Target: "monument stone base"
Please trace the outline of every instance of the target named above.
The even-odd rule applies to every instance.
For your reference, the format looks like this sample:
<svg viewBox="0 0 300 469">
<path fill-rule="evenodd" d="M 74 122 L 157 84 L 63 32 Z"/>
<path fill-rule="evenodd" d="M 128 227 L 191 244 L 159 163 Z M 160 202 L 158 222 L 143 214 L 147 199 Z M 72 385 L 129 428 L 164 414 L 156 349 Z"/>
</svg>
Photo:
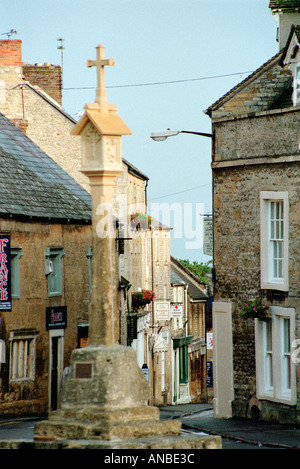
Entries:
<svg viewBox="0 0 300 469">
<path fill-rule="evenodd" d="M 34 442 L 61 442 L 62 446 L 69 447 L 126 448 L 151 448 L 153 444 L 155 448 L 178 448 L 184 448 L 183 444 L 188 444 L 187 439 L 181 436 L 181 422 L 177 420 L 160 420 L 159 409 L 149 405 L 150 389 L 143 373 L 138 366 L 135 352 L 132 348 L 119 345 L 112 346 L 91 346 L 73 351 L 71 359 L 70 373 L 66 377 L 62 391 L 60 408 L 50 413 L 48 419 L 35 423 Z M 195 447 L 195 435 L 190 440 Z M 198 436 L 198 445 L 203 446 L 203 436 L 201 443 Z"/>
</svg>

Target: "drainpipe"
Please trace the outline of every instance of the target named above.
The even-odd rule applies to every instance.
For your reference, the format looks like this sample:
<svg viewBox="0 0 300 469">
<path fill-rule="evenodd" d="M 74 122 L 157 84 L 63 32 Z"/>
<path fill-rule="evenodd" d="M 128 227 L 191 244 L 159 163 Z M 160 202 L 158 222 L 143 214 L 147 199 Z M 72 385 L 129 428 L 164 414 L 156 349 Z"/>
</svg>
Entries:
<svg viewBox="0 0 300 469">
<path fill-rule="evenodd" d="M 147 212 L 148 205 L 147 194 L 148 180 L 146 180 L 145 183 L 144 192 L 145 202 L 146 214 Z"/>
</svg>

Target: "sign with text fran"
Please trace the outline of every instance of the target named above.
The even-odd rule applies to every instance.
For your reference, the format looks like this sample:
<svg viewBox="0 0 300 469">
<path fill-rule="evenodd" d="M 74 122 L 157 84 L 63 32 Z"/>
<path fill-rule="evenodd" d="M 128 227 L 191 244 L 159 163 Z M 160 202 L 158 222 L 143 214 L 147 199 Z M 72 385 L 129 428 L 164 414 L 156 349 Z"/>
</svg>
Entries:
<svg viewBox="0 0 300 469">
<path fill-rule="evenodd" d="M 57 307 L 47 307 L 46 310 L 46 328 L 47 330 L 58 329 L 66 328 L 67 326 L 67 307 L 65 306 L 61 306 Z"/>
<path fill-rule="evenodd" d="M 166 300 L 155 300 L 154 303 L 155 320 L 158 321 L 162 321 L 169 320 L 170 318 L 170 301 Z"/>
<path fill-rule="evenodd" d="M 10 235 L 0 235 L 0 310 L 11 311 L 12 306 L 11 301 L 11 266 L 10 243 Z"/>
</svg>

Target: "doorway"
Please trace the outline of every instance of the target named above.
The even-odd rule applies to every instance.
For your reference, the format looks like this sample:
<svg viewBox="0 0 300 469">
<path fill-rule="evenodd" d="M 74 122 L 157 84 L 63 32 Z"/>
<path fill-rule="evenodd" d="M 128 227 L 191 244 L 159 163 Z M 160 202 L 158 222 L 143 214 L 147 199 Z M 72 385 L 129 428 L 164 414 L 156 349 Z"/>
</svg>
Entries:
<svg viewBox="0 0 300 469">
<path fill-rule="evenodd" d="M 50 370 L 49 377 L 50 375 L 49 392 L 49 406 L 51 410 L 56 410 L 59 405 L 59 401 L 60 387 L 63 370 L 64 331 L 63 329 L 59 329 L 50 331 Z"/>
<path fill-rule="evenodd" d="M 232 329 L 232 304 L 228 302 L 213 302 L 213 332 L 214 336 L 213 345 L 213 385 L 214 397 L 213 401 L 214 405 L 214 416 L 220 418 L 232 418 L 232 402 L 234 398 L 233 373 L 233 352 Z"/>
</svg>

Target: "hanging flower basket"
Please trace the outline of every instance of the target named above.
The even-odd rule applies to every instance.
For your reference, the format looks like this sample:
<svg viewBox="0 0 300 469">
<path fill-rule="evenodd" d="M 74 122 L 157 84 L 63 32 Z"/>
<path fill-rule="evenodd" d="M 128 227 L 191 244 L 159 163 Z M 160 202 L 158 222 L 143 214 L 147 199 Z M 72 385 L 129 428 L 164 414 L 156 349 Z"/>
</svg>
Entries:
<svg viewBox="0 0 300 469">
<path fill-rule="evenodd" d="M 257 297 L 253 300 L 243 300 L 240 304 L 240 316 L 245 320 L 246 320 L 250 318 L 256 318 L 262 321 L 264 321 L 268 319 L 268 314 L 269 306 L 265 303 L 264 303 L 261 295 Z"/>
<path fill-rule="evenodd" d="M 141 291 L 133 292 L 132 295 L 132 309 L 136 311 L 144 307 L 148 304 L 155 299 L 155 295 L 153 291 L 151 290 L 143 290 Z"/>
<path fill-rule="evenodd" d="M 131 215 L 130 218 L 131 227 L 134 229 L 138 230 L 142 229 L 146 230 L 150 228 L 151 228 L 151 224 L 152 220 L 151 216 L 137 212 L 137 213 Z"/>
</svg>

